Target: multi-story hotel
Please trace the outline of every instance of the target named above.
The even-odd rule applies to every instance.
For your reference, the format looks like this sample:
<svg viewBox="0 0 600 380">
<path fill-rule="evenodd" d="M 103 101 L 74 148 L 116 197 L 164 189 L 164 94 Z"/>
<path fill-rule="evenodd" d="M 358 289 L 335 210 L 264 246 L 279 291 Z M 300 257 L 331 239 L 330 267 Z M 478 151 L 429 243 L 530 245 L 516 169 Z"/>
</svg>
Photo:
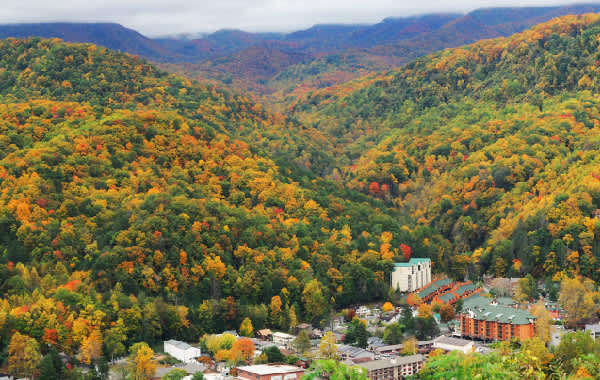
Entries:
<svg viewBox="0 0 600 380">
<path fill-rule="evenodd" d="M 431 282 L 431 260 L 428 258 L 411 258 L 408 262 L 400 263 L 395 263 L 394 269 L 391 275 L 391 288 L 404 292 L 411 292 L 423 287 Z"/>
<path fill-rule="evenodd" d="M 495 340 L 510 340 L 514 338 L 521 340 L 532 338 L 535 333 L 535 317 L 527 311 L 501 304 L 494 300 L 489 299 L 485 297 L 475 296 L 469 299 L 463 307 L 463 311 L 458 318 L 460 322 L 460 333 L 461 337 L 476 338 L 486 341 Z"/>
</svg>

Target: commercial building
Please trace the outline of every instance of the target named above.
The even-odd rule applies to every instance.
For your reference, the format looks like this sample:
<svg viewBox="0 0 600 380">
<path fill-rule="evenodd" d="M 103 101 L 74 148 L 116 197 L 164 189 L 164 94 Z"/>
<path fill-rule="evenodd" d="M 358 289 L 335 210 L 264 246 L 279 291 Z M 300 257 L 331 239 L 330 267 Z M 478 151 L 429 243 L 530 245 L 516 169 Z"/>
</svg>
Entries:
<svg viewBox="0 0 600 380">
<path fill-rule="evenodd" d="M 290 365 L 253 365 L 249 366 L 236 367 L 238 377 L 249 380 L 298 380 L 304 373 L 304 369 L 302 368 Z"/>
<path fill-rule="evenodd" d="M 201 352 L 200 348 L 194 347 L 184 342 L 179 341 L 175 340 L 164 341 L 164 352 L 185 363 L 191 363 L 196 362 L 196 358 L 201 356 Z"/>
<path fill-rule="evenodd" d="M 400 263 L 395 263 L 393 271 L 391 275 L 391 288 L 404 292 L 412 292 L 427 285 L 431 280 L 431 260 L 427 258 L 411 258 L 408 262 Z"/>
<path fill-rule="evenodd" d="M 364 359 L 371 360 L 375 359 L 375 353 L 361 348 L 348 345 L 339 345 L 337 348 L 339 355 L 342 360 L 350 360 L 354 361 Z"/>
<path fill-rule="evenodd" d="M 292 335 L 285 333 L 280 332 L 276 332 L 272 334 L 272 340 L 275 345 L 286 348 L 290 348 L 292 344 L 292 342 L 296 337 Z"/>
<path fill-rule="evenodd" d="M 469 353 L 474 351 L 474 342 L 469 340 L 462 339 L 449 337 L 445 336 L 441 336 L 433 340 L 433 349 L 441 349 L 447 351 L 461 351 L 465 353 Z"/>
<path fill-rule="evenodd" d="M 482 289 L 474 285 L 470 280 L 466 282 L 457 284 L 450 290 L 442 294 L 437 295 L 433 297 L 433 302 L 435 302 L 453 305 L 459 299 L 463 298 L 467 298 L 477 293 L 481 293 Z"/>
<path fill-rule="evenodd" d="M 391 359 L 377 360 L 356 364 L 359 366 L 367 370 L 367 377 L 372 380 L 398 380 L 408 376 L 414 375 L 420 371 L 425 361 L 425 356 L 418 354 L 416 355 L 398 357 Z"/>
<path fill-rule="evenodd" d="M 586 324 L 585 327 L 585 331 L 590 333 L 591 337 L 595 339 L 600 338 L 600 324 Z"/>
<path fill-rule="evenodd" d="M 441 279 L 428 284 L 416 293 L 423 302 L 428 303 L 436 297 L 434 296 L 440 295 L 452 288 L 454 282 L 447 278 Z"/>
<path fill-rule="evenodd" d="M 535 331 L 535 317 L 527 311 L 504 305 L 494 300 L 484 297 L 477 296 L 470 298 L 468 303 L 463 306 L 463 311 L 458 317 L 460 324 L 460 336 L 470 338 L 477 338 L 485 341 L 496 340 L 510 340 L 514 338 L 521 340 L 533 338 Z"/>
</svg>

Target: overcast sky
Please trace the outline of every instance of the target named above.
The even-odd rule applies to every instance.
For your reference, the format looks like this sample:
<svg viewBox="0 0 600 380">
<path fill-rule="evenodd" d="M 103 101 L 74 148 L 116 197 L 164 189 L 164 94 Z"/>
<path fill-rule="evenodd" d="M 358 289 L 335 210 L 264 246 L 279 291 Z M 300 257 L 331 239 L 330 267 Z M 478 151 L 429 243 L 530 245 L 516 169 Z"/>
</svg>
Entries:
<svg viewBox="0 0 600 380">
<path fill-rule="evenodd" d="M 2 0 L 0 10 L 0 23 L 63 21 L 82 22 L 100 21 L 107 22 L 117 22 L 149 36 L 183 33 L 212 32 L 222 28 L 237 29 L 256 32 L 271 31 L 289 31 L 303 29 L 319 23 L 375 23 L 386 17 L 406 16 L 425 13 L 454 11 L 465 12 L 477 8 L 495 6 L 518 6 L 553 5 L 579 3 L 583 1 L 521 0 L 333 0 L 49 0 Z"/>
</svg>

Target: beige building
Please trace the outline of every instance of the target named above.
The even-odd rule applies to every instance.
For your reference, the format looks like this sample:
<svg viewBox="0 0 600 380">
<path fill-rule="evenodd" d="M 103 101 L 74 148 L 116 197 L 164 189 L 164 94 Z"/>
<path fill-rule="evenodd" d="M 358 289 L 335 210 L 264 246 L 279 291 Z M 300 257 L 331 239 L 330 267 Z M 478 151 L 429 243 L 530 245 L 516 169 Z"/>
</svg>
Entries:
<svg viewBox="0 0 600 380">
<path fill-rule="evenodd" d="M 272 334 L 272 340 L 275 345 L 288 349 L 291 347 L 293 341 L 296 337 L 293 335 L 288 334 L 280 332 L 276 332 Z"/>
<path fill-rule="evenodd" d="M 369 361 L 369 362 L 358 363 L 357 365 L 367 370 L 367 377 L 372 380 L 398 380 L 408 376 L 414 375 L 420 371 L 425 361 L 425 356 L 419 354 L 415 355 L 398 357 L 391 359 Z"/>
<path fill-rule="evenodd" d="M 391 275 L 391 286 L 394 290 L 398 290 L 404 292 L 412 292 L 427 285 L 431 282 L 431 260 L 428 258 L 411 258 L 408 262 L 402 263 L 395 263 L 393 271 Z"/>
</svg>

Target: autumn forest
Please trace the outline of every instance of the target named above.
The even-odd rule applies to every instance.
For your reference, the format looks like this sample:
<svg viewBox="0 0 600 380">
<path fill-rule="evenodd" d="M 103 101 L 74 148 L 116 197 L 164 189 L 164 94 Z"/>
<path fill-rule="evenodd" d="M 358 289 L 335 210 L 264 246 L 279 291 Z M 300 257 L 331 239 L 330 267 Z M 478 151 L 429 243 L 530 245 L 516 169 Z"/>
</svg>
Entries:
<svg viewBox="0 0 600 380">
<path fill-rule="evenodd" d="M 137 55 L 113 51 L 99 45 L 36 37 L 0 39 L 0 361 L 7 365 L 15 350 L 38 352 L 40 357 L 55 349 L 86 363 L 126 356 L 137 342 L 153 345 L 168 339 L 198 342 L 203 335 L 238 329 L 248 319 L 254 330 L 265 328 L 287 330 L 303 321 L 323 327 L 334 314 L 357 304 L 404 300 L 389 287 L 393 264 L 414 257 L 431 258 L 434 274 L 446 273 L 451 279 L 479 281 L 485 276 L 532 277 L 557 289 L 564 278 L 585 277 L 600 283 L 600 70 L 600 14 L 556 18 L 516 34 L 440 51 L 392 66 L 366 53 L 352 52 L 371 64 L 357 75 L 337 75 L 328 85 L 294 86 L 305 65 L 270 79 L 274 89 L 249 92 L 256 84 L 241 77 L 228 87 L 219 78 L 201 79 L 208 65 L 190 75 L 190 67 L 173 63 L 158 66 Z M 337 66 L 330 60 L 302 64 Z"/>
</svg>

